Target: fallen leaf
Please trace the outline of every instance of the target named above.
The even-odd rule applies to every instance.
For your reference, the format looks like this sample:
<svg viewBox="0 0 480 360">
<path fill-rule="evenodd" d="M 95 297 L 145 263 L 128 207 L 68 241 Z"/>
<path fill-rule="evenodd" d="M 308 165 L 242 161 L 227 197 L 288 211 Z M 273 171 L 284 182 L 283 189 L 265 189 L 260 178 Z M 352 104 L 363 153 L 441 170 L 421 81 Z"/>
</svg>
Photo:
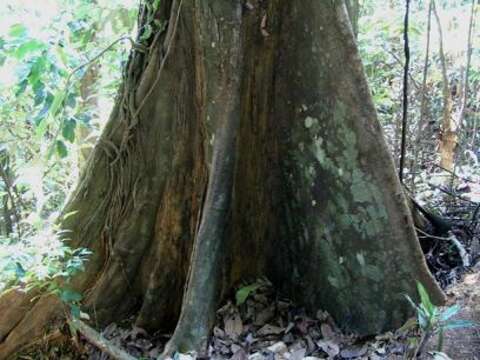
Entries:
<svg viewBox="0 0 480 360">
<path fill-rule="evenodd" d="M 249 345 L 255 342 L 256 340 L 252 334 L 250 333 L 246 336 L 245 341 L 245 342 Z"/>
<path fill-rule="evenodd" d="M 265 359 L 265 355 L 264 357 L 260 352 L 257 352 L 253 354 L 248 357 L 248 360 L 263 360 Z"/>
<path fill-rule="evenodd" d="M 352 345 L 342 350 L 341 349 L 340 356 L 345 359 L 349 359 L 359 357 L 364 355 L 367 351 L 367 346 L 363 345 L 363 346 Z"/>
<path fill-rule="evenodd" d="M 305 357 L 306 351 L 306 349 L 304 348 L 300 349 L 299 349 L 292 352 L 291 355 L 290 360 L 301 360 Z"/>
<path fill-rule="evenodd" d="M 248 355 L 242 347 L 235 352 L 231 358 L 231 360 L 246 360 L 248 359 Z"/>
<path fill-rule="evenodd" d="M 428 354 L 432 356 L 433 358 L 433 360 L 452 360 L 448 355 L 442 352 L 429 352 Z"/>
<path fill-rule="evenodd" d="M 192 360 L 195 358 L 192 355 L 188 354 L 177 353 L 175 357 L 178 360 Z"/>
<path fill-rule="evenodd" d="M 258 313 L 255 317 L 254 325 L 261 326 L 268 322 L 269 321 L 274 317 L 274 306 L 271 306 L 264 309 Z"/>
<path fill-rule="evenodd" d="M 242 348 L 242 347 L 237 344 L 232 344 L 230 348 L 233 355 L 234 354 L 239 350 L 244 348 Z"/>
<path fill-rule="evenodd" d="M 317 344 L 320 348 L 323 351 L 331 357 L 333 357 L 339 354 L 340 352 L 339 346 L 333 341 L 331 340 L 320 340 L 316 342 L 318 343 Z"/>
<path fill-rule="evenodd" d="M 227 318 L 226 319 L 224 323 L 225 327 L 225 333 L 230 337 L 235 339 L 239 337 L 242 334 L 243 330 L 243 324 L 239 314 L 235 313 L 234 315 Z"/>
<path fill-rule="evenodd" d="M 305 339 L 307 343 L 307 347 L 309 352 L 313 352 L 316 348 L 315 344 L 312 339 L 310 335 L 306 335 L 305 338 Z"/>
<path fill-rule="evenodd" d="M 284 329 L 279 327 L 268 324 L 265 325 L 257 331 L 257 334 L 261 336 L 274 334 L 277 335 L 282 333 L 283 331 L 284 333 Z"/>
<path fill-rule="evenodd" d="M 322 321 L 322 322 L 327 320 L 329 316 L 328 312 L 320 310 L 318 310 L 316 314 L 316 318 L 321 321 Z"/>
<path fill-rule="evenodd" d="M 225 332 L 217 326 L 215 326 L 213 330 L 213 333 L 215 337 L 217 337 L 221 338 L 225 337 Z"/>
<path fill-rule="evenodd" d="M 323 323 L 320 325 L 321 333 L 324 339 L 331 339 L 335 338 L 335 334 L 332 328 L 329 324 Z"/>
<path fill-rule="evenodd" d="M 308 329 L 310 325 L 311 322 L 307 319 L 303 318 L 300 318 L 300 319 L 296 321 L 296 327 L 302 334 L 306 334 L 308 333 Z"/>
<path fill-rule="evenodd" d="M 278 342 L 268 347 L 267 350 L 268 350 L 276 354 L 282 354 L 286 352 L 287 352 L 288 349 L 285 343 L 283 342 Z"/>
<path fill-rule="evenodd" d="M 155 348 L 154 348 L 148 352 L 148 355 L 153 358 L 157 358 L 161 353 L 159 348 L 157 347 Z"/>
<path fill-rule="evenodd" d="M 289 333 L 294 327 L 296 325 L 292 322 L 290 322 L 287 326 L 285 330 L 285 333 Z"/>
</svg>

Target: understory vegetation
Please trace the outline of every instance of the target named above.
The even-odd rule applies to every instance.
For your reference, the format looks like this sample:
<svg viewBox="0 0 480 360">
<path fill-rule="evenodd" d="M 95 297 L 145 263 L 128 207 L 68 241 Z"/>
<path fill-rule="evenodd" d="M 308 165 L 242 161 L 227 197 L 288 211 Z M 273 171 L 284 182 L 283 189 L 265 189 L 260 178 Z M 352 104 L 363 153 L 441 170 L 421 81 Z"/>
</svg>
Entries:
<svg viewBox="0 0 480 360">
<path fill-rule="evenodd" d="M 33 277 L 37 280 L 45 280 L 60 275 L 63 261 L 76 256 L 76 249 L 71 249 L 59 239 L 56 225 L 63 206 L 110 112 L 130 45 L 129 38 L 134 29 L 137 7 L 134 1 L 63 1 L 27 2 L 8 1 L 3 3 L 1 11 L 2 33 L 0 40 L 0 111 L 1 115 L 0 130 L 1 135 L 0 148 L 1 193 L 0 290 Z"/>
<path fill-rule="evenodd" d="M 3 0 L 0 12 L 0 293 L 17 287 L 40 294 L 54 294 L 68 307 L 70 331 L 75 332 L 75 319 L 89 319 L 79 308 L 83 295 L 71 289 L 70 280 L 83 269 L 93 254 L 90 248 L 69 246 L 69 233 L 59 227 L 60 220 L 77 216 L 76 212 L 64 213 L 63 209 L 75 186 L 112 110 L 131 50 L 165 25 L 154 19 L 144 29 L 136 29 L 139 3 L 133 0 Z M 418 237 L 429 269 L 444 290 L 460 282 L 472 270 L 480 257 L 480 9 L 475 0 L 420 0 L 410 2 L 408 32 L 405 31 L 405 0 L 364 0 L 360 3 L 357 42 L 379 120 L 411 206 Z M 476 326 L 472 321 L 451 320 L 462 308 L 457 304 L 442 310 L 431 303 L 423 286 L 419 284 L 421 304 L 409 299 L 417 313 L 417 322 L 367 341 L 343 332 L 325 311 L 310 315 L 273 289 L 268 279 L 247 279 L 233 291 L 218 312 L 209 352 L 211 357 L 261 360 L 273 354 L 299 360 L 307 356 L 335 359 L 367 358 L 378 359 L 408 354 L 415 357 L 424 352 L 427 340 L 445 330 Z M 138 358 L 157 358 L 167 337 L 164 333 L 146 334 L 145 330 L 124 322 L 109 324 L 103 331 L 108 350 L 87 344 L 75 344 L 84 358 L 105 359 L 105 353 L 115 356 L 107 346 L 121 346 Z M 59 346 L 46 350 L 47 359 L 70 355 L 72 349 Z M 405 36 L 408 40 L 408 69 L 405 73 Z M 432 358 L 447 359 L 440 346 Z M 270 36 L 263 26 L 271 19 L 262 20 L 262 36 Z M 357 254 L 358 262 L 364 262 L 363 254 Z M 246 0 L 245 9 L 253 5 Z"/>
</svg>

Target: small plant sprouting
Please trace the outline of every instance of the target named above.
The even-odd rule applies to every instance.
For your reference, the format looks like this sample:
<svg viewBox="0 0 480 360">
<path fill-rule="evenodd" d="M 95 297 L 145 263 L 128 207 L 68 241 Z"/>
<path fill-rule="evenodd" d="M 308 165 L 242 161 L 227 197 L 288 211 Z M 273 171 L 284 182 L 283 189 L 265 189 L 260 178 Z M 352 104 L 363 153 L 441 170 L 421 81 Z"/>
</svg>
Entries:
<svg viewBox="0 0 480 360">
<path fill-rule="evenodd" d="M 421 332 L 421 338 L 415 351 L 413 359 L 422 353 L 429 339 L 434 335 L 438 333 L 439 335 L 439 340 L 437 348 L 438 352 L 437 354 L 441 354 L 443 342 L 443 335 L 445 330 L 463 328 L 477 326 L 475 323 L 467 320 L 457 320 L 452 318 L 461 310 L 461 306 L 457 304 L 441 309 L 432 303 L 428 294 L 424 286 L 419 282 L 417 282 L 417 287 L 420 298 L 420 303 L 416 304 L 408 295 L 405 295 L 409 302 L 416 311 L 418 326 Z"/>
</svg>

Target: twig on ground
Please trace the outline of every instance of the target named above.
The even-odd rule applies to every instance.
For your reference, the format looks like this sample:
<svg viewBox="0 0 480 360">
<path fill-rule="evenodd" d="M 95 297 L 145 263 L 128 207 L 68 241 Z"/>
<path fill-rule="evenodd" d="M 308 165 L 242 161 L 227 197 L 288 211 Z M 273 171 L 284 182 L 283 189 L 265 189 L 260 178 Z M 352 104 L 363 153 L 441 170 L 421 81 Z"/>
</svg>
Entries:
<svg viewBox="0 0 480 360">
<path fill-rule="evenodd" d="M 128 354 L 128 353 L 112 344 L 110 341 L 105 338 L 98 332 L 94 329 L 80 320 L 75 318 L 69 318 L 68 321 L 69 325 L 82 334 L 87 340 L 98 348 L 105 353 L 109 355 L 114 359 L 119 360 L 137 360 L 136 358 Z"/>
</svg>

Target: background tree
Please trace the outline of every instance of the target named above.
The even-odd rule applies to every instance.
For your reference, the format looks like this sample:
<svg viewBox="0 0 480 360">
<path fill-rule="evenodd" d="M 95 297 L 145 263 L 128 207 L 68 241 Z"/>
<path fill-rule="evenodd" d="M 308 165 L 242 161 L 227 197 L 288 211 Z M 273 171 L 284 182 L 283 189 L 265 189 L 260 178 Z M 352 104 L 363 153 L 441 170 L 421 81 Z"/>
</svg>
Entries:
<svg viewBox="0 0 480 360">
<path fill-rule="evenodd" d="M 440 156 L 441 157 L 440 166 L 448 171 L 452 171 L 454 166 L 454 158 L 457 139 L 456 129 L 457 125 L 453 121 L 451 92 L 447 70 L 447 62 L 443 47 L 443 33 L 440 18 L 436 6 L 435 1 L 432 1 L 432 9 L 436 19 L 439 37 L 439 55 L 442 72 L 443 102 L 442 121 L 439 150 Z"/>
<path fill-rule="evenodd" d="M 86 64 L 115 39 L 128 33 L 133 27 L 137 9 L 133 9 L 133 3 L 128 7 L 124 0 L 106 1 L 101 0 L 93 7 L 91 1 L 77 0 L 48 0 L 33 4 L 7 0 L 3 3 L 0 12 L 2 31 L 0 35 L 0 114 L 0 143 L 3 175 L 0 179 L 0 190 L 3 201 L 2 218 L 8 230 L 0 235 L 0 290 L 18 282 L 24 282 L 32 275 L 43 277 L 53 275 L 51 263 L 64 247 L 55 239 L 53 225 L 69 192 L 77 180 L 81 160 L 77 156 L 80 150 L 84 151 L 82 133 L 89 133 L 93 139 L 103 127 L 110 110 L 121 76 L 118 70 L 126 58 L 126 40 L 111 47 L 89 67 L 80 65 Z M 105 70 L 95 78 L 95 86 L 89 85 L 92 66 Z M 83 95 L 90 104 L 94 100 L 99 106 L 90 106 L 78 95 Z M 60 110 L 59 102 L 64 95 L 66 98 Z M 70 77 L 70 87 L 66 89 L 66 79 Z"/>
<path fill-rule="evenodd" d="M 441 61 L 438 50 L 439 39 L 437 31 L 431 31 L 428 37 L 430 5 L 428 1 L 411 3 L 410 40 L 411 56 L 409 101 L 410 105 L 407 138 L 414 141 L 407 141 L 407 162 L 406 177 L 410 188 L 415 190 L 417 200 L 424 204 L 433 202 L 438 210 L 448 216 L 449 210 L 435 200 L 447 192 L 452 199 L 457 199 L 461 192 L 465 199 L 478 200 L 476 186 L 478 176 L 476 147 L 471 140 L 478 116 L 477 105 L 478 97 L 474 90 L 478 85 L 478 75 L 473 64 L 478 64 L 478 34 L 475 30 L 475 16 L 472 17 L 472 1 L 454 0 L 447 3 L 437 1 L 440 19 L 445 29 L 443 46 L 448 68 L 453 121 L 455 126 L 461 109 L 467 57 L 468 39 L 471 32 L 472 53 L 468 84 L 470 88 L 462 130 L 457 131 L 457 143 L 454 162 L 455 181 L 451 182 L 452 174 L 441 169 L 438 148 L 442 125 L 443 101 L 443 81 Z M 360 19 L 359 46 L 381 124 L 384 129 L 388 145 L 397 161 L 399 132 L 398 122 L 401 106 L 402 63 L 401 58 L 402 15 L 404 6 L 403 1 L 390 1 L 390 8 L 382 6 L 375 1 L 367 1 L 363 3 Z M 424 73 L 427 52 L 431 54 L 428 59 L 428 73 Z M 470 179 L 470 183 L 460 182 L 458 176 Z M 437 26 L 433 17 L 433 30 Z M 468 29 L 473 20 L 473 30 Z M 427 41 L 430 37 L 430 43 L 427 51 Z"/>
</svg>

